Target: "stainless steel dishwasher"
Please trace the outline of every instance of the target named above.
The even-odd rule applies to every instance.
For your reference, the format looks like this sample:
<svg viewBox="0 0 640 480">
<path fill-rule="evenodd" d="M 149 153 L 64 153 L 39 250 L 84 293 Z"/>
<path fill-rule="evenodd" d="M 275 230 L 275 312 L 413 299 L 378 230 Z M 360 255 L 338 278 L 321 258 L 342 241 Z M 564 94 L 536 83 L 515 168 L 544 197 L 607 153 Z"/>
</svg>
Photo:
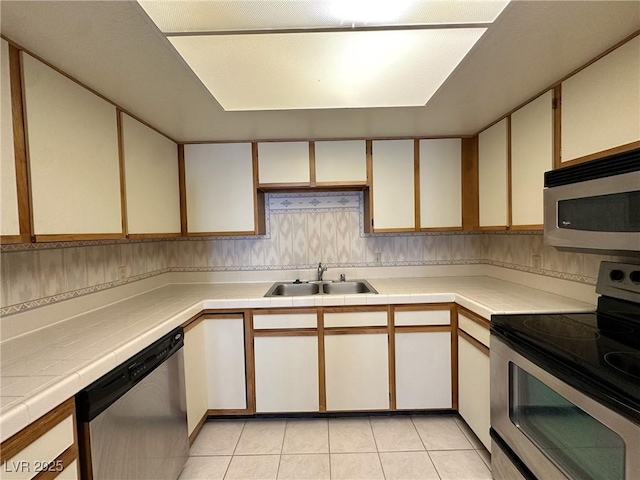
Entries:
<svg viewBox="0 0 640 480">
<path fill-rule="evenodd" d="M 183 367 L 183 328 L 177 328 L 137 354 L 80 392 L 76 396 L 80 466 L 83 480 L 121 480 L 136 479 L 175 480 L 179 475 L 188 457 L 188 442 Z"/>
</svg>

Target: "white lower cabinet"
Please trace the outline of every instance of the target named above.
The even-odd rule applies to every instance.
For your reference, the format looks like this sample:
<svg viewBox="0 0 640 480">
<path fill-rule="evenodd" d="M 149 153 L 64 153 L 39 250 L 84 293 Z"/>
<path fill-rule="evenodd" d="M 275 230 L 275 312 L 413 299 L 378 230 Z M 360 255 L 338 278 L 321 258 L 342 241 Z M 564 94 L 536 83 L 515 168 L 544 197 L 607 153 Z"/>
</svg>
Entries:
<svg viewBox="0 0 640 480">
<path fill-rule="evenodd" d="M 451 332 L 420 332 L 400 333 L 396 332 L 395 339 L 396 395 L 396 409 L 425 409 L 452 408 L 451 369 Z"/>
<path fill-rule="evenodd" d="M 489 355 L 459 335 L 458 340 L 458 391 L 459 395 L 458 410 L 460 414 L 489 451 L 491 447 L 491 440 L 489 435 L 490 423 L 490 366 Z"/>
<path fill-rule="evenodd" d="M 185 330 L 184 339 L 184 365 L 188 431 L 190 436 L 200 421 L 207 413 L 208 408 L 207 389 L 206 355 L 205 340 L 205 326 L 204 321 L 198 323 L 193 327 Z"/>
<path fill-rule="evenodd" d="M 256 408 L 256 413 L 283 412 L 317 412 L 319 408 L 318 349 L 318 336 L 256 336 L 254 340 Z"/>
<path fill-rule="evenodd" d="M 327 335 L 324 340 L 325 348 L 326 400 L 327 411 L 342 411 L 385 410 L 389 408 L 388 334 L 384 333 L 363 334 L 349 334 Z"/>
<path fill-rule="evenodd" d="M 243 315 L 221 315 L 204 320 L 205 331 L 206 363 L 208 409 L 215 410 L 245 410 L 247 406 L 245 357 L 244 320 Z"/>
<path fill-rule="evenodd" d="M 75 404 L 73 397 L 68 400 L 3 442 L 0 448 L 2 452 L 2 462 L 0 466 L 0 479 L 24 480 L 36 478 L 63 478 L 78 479 L 77 460 L 76 426 L 74 419 Z"/>
</svg>

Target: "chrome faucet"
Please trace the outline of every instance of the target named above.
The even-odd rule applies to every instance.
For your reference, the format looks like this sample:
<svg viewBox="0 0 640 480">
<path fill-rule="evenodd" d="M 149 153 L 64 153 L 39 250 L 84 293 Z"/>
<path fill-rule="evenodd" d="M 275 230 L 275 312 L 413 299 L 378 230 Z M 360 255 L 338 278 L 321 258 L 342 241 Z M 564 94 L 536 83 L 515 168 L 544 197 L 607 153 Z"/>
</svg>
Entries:
<svg viewBox="0 0 640 480">
<path fill-rule="evenodd" d="M 323 281 L 323 273 L 329 268 L 327 267 L 322 265 L 322 263 L 319 263 L 317 269 L 317 281 Z"/>
</svg>

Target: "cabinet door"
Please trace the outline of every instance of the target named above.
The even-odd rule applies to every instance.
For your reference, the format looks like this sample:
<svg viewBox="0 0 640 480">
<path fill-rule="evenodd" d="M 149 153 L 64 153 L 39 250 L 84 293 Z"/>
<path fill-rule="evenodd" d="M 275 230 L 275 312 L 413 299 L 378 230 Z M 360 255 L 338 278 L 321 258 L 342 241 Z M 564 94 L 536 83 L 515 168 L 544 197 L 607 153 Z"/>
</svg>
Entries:
<svg viewBox="0 0 640 480">
<path fill-rule="evenodd" d="M 270 336 L 254 338 L 255 366 L 256 413 L 279 412 L 318 412 L 319 406 L 318 336 L 297 336 L 275 337 Z"/>
<path fill-rule="evenodd" d="M 126 114 L 122 114 L 123 155 L 124 159 L 128 233 L 133 235 L 138 234 L 154 234 L 181 233 L 178 156 L 177 145 L 170 140 Z"/>
<path fill-rule="evenodd" d="M 363 140 L 355 141 L 323 141 L 315 142 L 315 156 L 316 178 L 316 183 L 362 183 L 366 182 L 366 142 Z"/>
<path fill-rule="evenodd" d="M 123 237 L 120 168 L 118 150 L 117 117 L 116 107 L 27 54 L 22 53 L 24 86 L 34 233 L 36 237 L 62 234 L 79 236 L 90 235 L 108 238 Z"/>
<path fill-rule="evenodd" d="M 245 363 L 244 319 L 240 317 L 226 318 L 224 316 L 211 319 L 204 320 L 205 328 L 206 363 L 208 408 L 215 410 L 242 410 L 247 409 Z"/>
<path fill-rule="evenodd" d="M 0 39 L 0 116 L 1 122 L 0 127 L 0 157 L 1 161 L 0 180 L 1 209 L 0 222 L 0 235 L 5 236 L 20 236 L 15 158 L 13 132 L 13 124 L 10 79 L 9 56 L 9 47 L 6 41 Z"/>
<path fill-rule="evenodd" d="M 451 367 L 451 332 L 412 332 L 395 334 L 396 390 L 396 409 L 452 408 Z"/>
<path fill-rule="evenodd" d="M 252 234 L 256 231 L 255 221 L 254 200 L 255 193 L 251 144 L 247 143 L 236 144 L 216 144 L 184 145 L 187 216 L 187 231 L 192 234 L 219 233 Z"/>
<path fill-rule="evenodd" d="M 207 388 L 206 352 L 205 343 L 205 323 L 202 321 L 192 328 L 186 331 L 184 337 L 184 360 L 187 413 L 188 433 L 190 436 L 197 425 L 206 414 L 208 409 Z"/>
<path fill-rule="evenodd" d="M 419 192 L 420 202 L 420 228 L 443 228 L 462 227 L 462 201 L 461 144 L 461 139 L 430 139 L 428 140 L 420 140 L 420 188 Z"/>
<path fill-rule="evenodd" d="M 309 142 L 269 142 L 269 143 L 258 143 L 259 184 L 309 184 L 310 180 Z"/>
<path fill-rule="evenodd" d="M 640 37 L 636 37 L 563 82 L 561 86 L 561 161 L 565 162 L 604 151 L 640 140 L 640 79 Z"/>
<path fill-rule="evenodd" d="M 374 231 L 380 232 L 389 231 L 415 231 L 414 140 L 409 140 L 372 141 L 372 163 L 373 222 Z"/>
<path fill-rule="evenodd" d="M 73 397 L 35 421 L 11 437 L 2 442 L 2 462 L 0 466 L 1 478 L 8 480 L 23 480 L 37 478 L 59 478 L 55 475 L 62 469 L 67 478 L 78 478 L 77 465 L 76 461 L 78 444 L 76 440 L 75 405 Z M 51 475 L 42 474 L 42 468 L 48 464 L 52 467 Z"/>
<path fill-rule="evenodd" d="M 490 367 L 489 356 L 465 339 L 459 336 L 458 341 L 458 410 L 460 414 L 489 451 L 491 447 L 491 442 L 489 434 L 490 424 Z"/>
<path fill-rule="evenodd" d="M 388 334 L 359 334 L 325 335 L 325 350 L 326 400 L 328 411 L 342 410 L 347 411 L 376 410 L 387 410 L 389 406 Z"/>
<path fill-rule="evenodd" d="M 508 120 L 505 119 L 479 134 L 478 147 L 479 193 L 479 223 L 481 227 L 506 227 L 508 223 L 508 182 L 507 178 L 508 164 Z"/>
<path fill-rule="evenodd" d="M 511 115 L 511 140 L 512 224 L 518 226 L 542 226 L 543 220 L 543 203 L 544 173 L 553 168 L 553 92 L 549 91 Z"/>
</svg>

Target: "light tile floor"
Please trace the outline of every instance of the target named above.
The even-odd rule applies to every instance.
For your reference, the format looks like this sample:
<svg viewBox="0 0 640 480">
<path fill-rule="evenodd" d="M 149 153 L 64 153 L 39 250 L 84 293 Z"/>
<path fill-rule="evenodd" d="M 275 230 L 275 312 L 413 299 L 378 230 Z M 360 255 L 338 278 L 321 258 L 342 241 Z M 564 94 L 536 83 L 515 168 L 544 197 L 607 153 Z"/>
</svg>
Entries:
<svg viewBox="0 0 640 480">
<path fill-rule="evenodd" d="M 190 456 L 179 480 L 240 479 L 244 480 L 275 479 L 303 480 L 308 479 L 407 479 L 475 480 L 480 479 L 491 479 L 489 454 L 462 419 L 454 415 L 424 416 L 357 417 L 322 419 L 279 419 L 215 420 L 206 423 L 190 450 Z"/>
</svg>

